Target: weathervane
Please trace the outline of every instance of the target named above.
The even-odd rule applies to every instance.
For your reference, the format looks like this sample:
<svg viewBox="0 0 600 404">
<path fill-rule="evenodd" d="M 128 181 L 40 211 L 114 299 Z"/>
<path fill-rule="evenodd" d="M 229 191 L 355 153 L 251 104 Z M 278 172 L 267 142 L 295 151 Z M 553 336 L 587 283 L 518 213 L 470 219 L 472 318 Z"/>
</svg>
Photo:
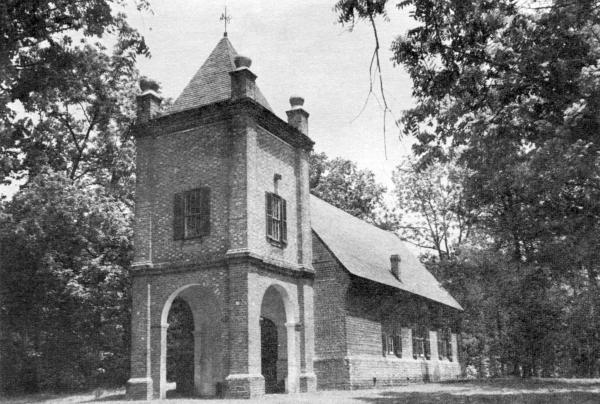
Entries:
<svg viewBox="0 0 600 404">
<path fill-rule="evenodd" d="M 225 5 L 225 9 L 224 13 L 222 13 L 220 17 L 220 21 L 224 21 L 224 36 L 227 37 L 227 25 L 231 20 L 232 17 L 227 14 L 227 8 Z"/>
</svg>

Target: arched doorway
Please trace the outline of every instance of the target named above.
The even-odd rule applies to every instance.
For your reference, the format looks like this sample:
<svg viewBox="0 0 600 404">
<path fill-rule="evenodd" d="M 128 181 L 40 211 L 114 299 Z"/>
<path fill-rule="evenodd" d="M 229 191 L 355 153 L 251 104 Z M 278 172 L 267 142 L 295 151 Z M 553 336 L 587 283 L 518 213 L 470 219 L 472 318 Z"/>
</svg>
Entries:
<svg viewBox="0 0 600 404">
<path fill-rule="evenodd" d="M 214 396 L 219 393 L 225 377 L 223 354 L 225 350 L 223 346 L 225 342 L 222 333 L 222 318 L 220 304 L 211 290 L 199 285 L 186 285 L 173 292 L 164 305 L 161 317 L 162 327 L 160 361 L 160 398 L 166 398 L 168 391 L 176 390 L 173 394 L 181 396 Z"/>
<path fill-rule="evenodd" d="M 262 300 L 260 321 L 261 339 L 261 373 L 265 380 L 265 393 L 281 393 L 294 391 L 296 386 L 295 357 L 295 349 L 293 324 L 287 321 L 292 315 L 287 316 L 287 311 L 291 310 L 288 296 L 285 290 L 281 287 L 274 285 L 267 289 Z M 290 384 L 290 374 L 292 375 Z"/>
<path fill-rule="evenodd" d="M 278 342 L 278 333 L 276 324 L 271 320 L 267 318 L 261 318 L 261 368 L 262 374 L 265 380 L 265 393 L 274 393 L 281 392 L 283 386 L 278 385 L 277 370 L 277 364 L 279 356 L 278 351 L 279 347 Z"/>
<path fill-rule="evenodd" d="M 175 382 L 175 388 L 174 392 L 178 396 L 194 396 L 194 321 L 192 311 L 187 302 L 183 299 L 178 297 L 173 302 L 168 315 L 167 346 L 167 383 L 171 384 Z"/>
</svg>

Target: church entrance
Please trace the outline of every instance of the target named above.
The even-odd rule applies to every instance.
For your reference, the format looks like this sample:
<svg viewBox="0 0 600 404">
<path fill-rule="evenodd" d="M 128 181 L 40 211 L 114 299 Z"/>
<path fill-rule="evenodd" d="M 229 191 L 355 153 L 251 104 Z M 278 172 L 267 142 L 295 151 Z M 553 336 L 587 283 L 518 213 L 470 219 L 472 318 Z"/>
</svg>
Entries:
<svg viewBox="0 0 600 404">
<path fill-rule="evenodd" d="M 286 314 L 283 297 L 277 287 L 271 286 L 266 290 L 261 306 L 260 328 L 261 334 L 261 373 L 265 380 L 265 393 L 269 394 L 276 393 L 282 393 L 289 391 L 287 386 L 288 372 L 288 328 L 286 324 Z"/>
<path fill-rule="evenodd" d="M 217 395 L 221 390 L 225 378 L 223 364 L 224 343 L 221 308 L 211 289 L 198 285 L 187 285 L 172 293 L 163 307 L 161 318 L 160 391 L 160 398 L 175 397 L 204 396 L 209 397 Z"/>
<path fill-rule="evenodd" d="M 277 371 L 278 349 L 278 343 L 277 328 L 274 322 L 266 318 L 261 318 L 261 364 L 262 374 L 265 380 L 265 394 L 281 392 L 277 384 Z"/>
<path fill-rule="evenodd" d="M 167 383 L 175 383 L 175 389 L 172 393 L 179 397 L 189 396 L 193 396 L 194 392 L 194 330 L 193 315 L 190 307 L 182 298 L 176 298 L 173 302 L 168 317 L 167 344 Z"/>
</svg>

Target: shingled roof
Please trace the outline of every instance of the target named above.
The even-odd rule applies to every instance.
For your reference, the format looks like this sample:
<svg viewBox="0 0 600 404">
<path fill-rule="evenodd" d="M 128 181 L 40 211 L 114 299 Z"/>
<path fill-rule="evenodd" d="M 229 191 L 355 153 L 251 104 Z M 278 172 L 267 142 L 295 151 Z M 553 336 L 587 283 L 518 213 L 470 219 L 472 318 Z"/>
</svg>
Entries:
<svg viewBox="0 0 600 404">
<path fill-rule="evenodd" d="M 440 284 L 435 278 L 420 262 L 415 255 L 411 253 L 405 244 L 394 233 L 380 229 L 335 207 L 311 194 L 311 219 L 312 229 L 325 244 L 347 271 L 356 276 L 400 289 L 435 301 L 459 310 L 463 310 L 460 305 Z M 401 280 L 397 279 L 390 270 L 390 257 L 393 253 L 401 257 L 400 265 L 402 272 Z"/>
<path fill-rule="evenodd" d="M 231 96 L 231 78 L 229 73 L 235 69 L 234 63 L 234 59 L 237 53 L 228 38 L 224 36 L 218 43 L 204 63 L 190 81 L 176 100 L 170 109 L 169 113 L 172 113 L 194 108 L 229 99 Z M 266 108 L 272 111 L 270 106 L 258 87 L 256 87 L 255 100 Z"/>
</svg>

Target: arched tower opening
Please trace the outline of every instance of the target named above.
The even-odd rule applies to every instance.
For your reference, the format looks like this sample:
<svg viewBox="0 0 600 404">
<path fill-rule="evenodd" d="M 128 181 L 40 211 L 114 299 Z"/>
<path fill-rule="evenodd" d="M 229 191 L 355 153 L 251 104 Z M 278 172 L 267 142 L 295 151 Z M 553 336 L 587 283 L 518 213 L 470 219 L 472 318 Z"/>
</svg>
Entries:
<svg viewBox="0 0 600 404">
<path fill-rule="evenodd" d="M 296 355 L 295 351 L 294 330 L 288 330 L 290 324 L 287 320 L 291 317 L 287 312 L 290 308 L 291 303 L 285 289 L 272 284 L 266 291 L 262 299 L 260 320 L 261 338 L 261 373 L 265 380 L 265 393 L 282 393 L 292 391 L 296 388 L 289 383 L 295 384 L 295 368 L 290 369 L 294 364 Z"/>
<path fill-rule="evenodd" d="M 188 303 L 183 299 L 179 297 L 173 300 L 168 316 L 167 345 L 167 383 L 172 385 L 174 382 L 175 386 L 174 392 L 178 396 L 193 396 L 195 392 L 194 389 L 194 321 L 192 311 Z"/>
<path fill-rule="evenodd" d="M 214 396 L 221 394 L 225 375 L 223 356 L 224 349 L 222 335 L 222 321 L 221 308 L 212 291 L 199 285 L 187 285 L 174 292 L 165 303 L 161 317 L 164 331 L 161 336 L 160 397 L 164 398 L 173 394 L 180 396 Z"/>
</svg>

